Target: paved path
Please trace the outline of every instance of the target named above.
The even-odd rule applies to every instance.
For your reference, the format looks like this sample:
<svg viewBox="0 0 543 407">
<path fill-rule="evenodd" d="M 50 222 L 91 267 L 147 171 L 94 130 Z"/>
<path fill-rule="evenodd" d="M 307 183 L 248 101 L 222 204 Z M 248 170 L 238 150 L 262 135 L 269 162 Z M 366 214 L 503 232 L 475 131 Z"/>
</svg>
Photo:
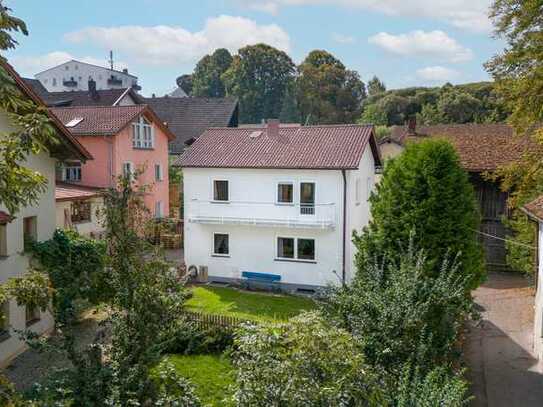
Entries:
<svg viewBox="0 0 543 407">
<path fill-rule="evenodd" d="M 482 314 L 482 320 L 475 326 L 470 326 L 464 350 L 467 364 L 469 368 L 468 377 L 472 383 L 472 392 L 475 397 L 473 407 L 520 407 L 543 406 L 543 375 L 537 361 L 532 355 L 533 337 L 533 309 L 534 301 L 533 290 L 525 278 L 516 274 L 504 273 L 489 274 L 488 281 L 474 293 L 475 300 Z"/>
</svg>

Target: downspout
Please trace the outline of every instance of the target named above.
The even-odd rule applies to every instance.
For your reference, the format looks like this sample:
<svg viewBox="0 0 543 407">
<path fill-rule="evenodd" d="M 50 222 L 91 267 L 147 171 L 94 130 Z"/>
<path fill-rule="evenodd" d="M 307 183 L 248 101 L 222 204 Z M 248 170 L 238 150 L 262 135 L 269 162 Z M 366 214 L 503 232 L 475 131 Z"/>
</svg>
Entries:
<svg viewBox="0 0 543 407">
<path fill-rule="evenodd" d="M 342 169 L 343 185 L 343 221 L 342 252 L 342 283 L 344 287 L 346 283 L 346 230 L 347 224 L 346 220 L 347 210 L 347 184 L 346 173 L 345 169 Z"/>
</svg>

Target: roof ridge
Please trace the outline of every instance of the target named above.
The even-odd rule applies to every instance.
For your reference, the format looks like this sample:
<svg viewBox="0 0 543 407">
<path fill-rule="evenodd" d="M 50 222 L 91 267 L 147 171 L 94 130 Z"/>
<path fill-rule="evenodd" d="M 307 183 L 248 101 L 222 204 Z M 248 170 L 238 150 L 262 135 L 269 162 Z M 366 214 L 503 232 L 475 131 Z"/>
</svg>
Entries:
<svg viewBox="0 0 543 407">
<path fill-rule="evenodd" d="M 149 106 L 146 104 L 136 104 L 134 105 L 111 105 L 104 106 L 104 105 L 82 106 L 60 106 L 58 107 L 52 106 L 48 108 L 53 109 L 64 109 L 66 110 L 71 109 L 75 110 L 76 109 L 82 110 L 80 109 L 118 109 L 125 108 L 127 109 L 147 107 Z"/>
</svg>

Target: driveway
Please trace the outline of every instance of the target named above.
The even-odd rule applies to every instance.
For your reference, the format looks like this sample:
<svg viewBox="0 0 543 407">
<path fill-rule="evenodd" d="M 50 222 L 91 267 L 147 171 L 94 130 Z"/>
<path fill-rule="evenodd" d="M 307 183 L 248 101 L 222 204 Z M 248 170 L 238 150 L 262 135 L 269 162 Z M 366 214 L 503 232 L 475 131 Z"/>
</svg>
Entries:
<svg viewBox="0 0 543 407">
<path fill-rule="evenodd" d="M 543 406 L 543 377 L 537 362 L 532 353 L 533 342 L 534 292 L 528 281 L 524 277 L 510 273 L 493 273 L 488 276 L 487 282 L 475 291 L 474 298 L 483 318 L 476 324 L 470 325 L 466 339 L 464 351 L 466 363 L 469 369 L 468 378 L 472 384 L 472 394 L 476 397 L 472 405 L 478 407 L 516 407 Z"/>
</svg>

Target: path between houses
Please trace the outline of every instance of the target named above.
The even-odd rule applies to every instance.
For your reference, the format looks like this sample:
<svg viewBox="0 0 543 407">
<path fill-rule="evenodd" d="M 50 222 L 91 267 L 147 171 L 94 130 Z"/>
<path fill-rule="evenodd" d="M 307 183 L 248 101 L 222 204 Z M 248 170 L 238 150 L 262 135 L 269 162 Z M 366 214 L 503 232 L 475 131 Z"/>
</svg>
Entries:
<svg viewBox="0 0 543 407">
<path fill-rule="evenodd" d="M 479 323 L 470 325 L 465 344 L 464 355 L 469 369 L 468 378 L 472 384 L 472 394 L 476 397 L 472 405 L 476 407 L 520 407 L 543 406 L 543 375 L 537 361 L 532 354 L 533 338 L 534 292 L 525 278 L 516 274 L 508 273 L 493 273 L 488 276 L 488 281 L 475 291 L 474 298 L 481 312 L 482 319 Z"/>
</svg>

